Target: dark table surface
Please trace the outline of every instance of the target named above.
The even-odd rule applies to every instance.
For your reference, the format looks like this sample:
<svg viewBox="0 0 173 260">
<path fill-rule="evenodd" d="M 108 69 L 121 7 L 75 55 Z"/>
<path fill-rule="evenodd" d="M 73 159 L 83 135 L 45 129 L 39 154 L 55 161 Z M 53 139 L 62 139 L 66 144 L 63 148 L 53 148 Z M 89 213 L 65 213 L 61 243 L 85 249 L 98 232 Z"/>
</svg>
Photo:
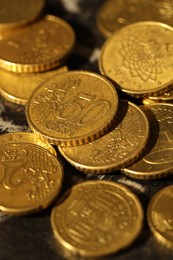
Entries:
<svg viewBox="0 0 173 260">
<path fill-rule="evenodd" d="M 50 225 L 50 216 L 52 205 L 49 208 L 39 213 L 33 215 L 21 217 L 9 216 L 0 213 L 0 259 L 5 260 L 38 260 L 43 259 L 60 260 L 65 258 L 59 250 Z M 119 172 L 112 172 L 111 174 L 98 176 L 90 174 L 86 175 L 76 170 L 71 166 L 59 155 L 64 166 L 65 176 L 63 186 L 62 193 L 74 184 L 87 180 L 92 180 L 99 179 L 110 180 L 124 184 L 132 191 L 136 194 L 142 203 L 144 211 L 145 217 L 143 229 L 140 235 L 133 245 L 117 254 L 104 259 L 115 259 L 119 260 L 126 259 L 149 259 L 173 259 L 173 253 L 163 248 L 154 240 L 147 225 L 146 216 L 146 209 L 151 197 L 162 188 L 173 183 L 173 178 L 171 177 L 160 180 L 146 181 L 138 181 L 124 176 Z M 94 72 L 98 72 L 98 61 L 99 51 L 104 41 L 97 28 L 95 22 L 95 15 L 99 5 L 104 1 L 98 0 L 48 0 L 45 12 L 53 14 L 61 17 L 70 23 L 75 30 L 77 43 L 74 52 L 71 57 L 67 62 L 70 70 L 78 69 L 88 70 Z M 0 128 L 1 134 L 9 132 L 20 131 L 30 131 L 26 120 L 24 107 L 10 103 L 2 98 L 0 98 Z"/>
</svg>

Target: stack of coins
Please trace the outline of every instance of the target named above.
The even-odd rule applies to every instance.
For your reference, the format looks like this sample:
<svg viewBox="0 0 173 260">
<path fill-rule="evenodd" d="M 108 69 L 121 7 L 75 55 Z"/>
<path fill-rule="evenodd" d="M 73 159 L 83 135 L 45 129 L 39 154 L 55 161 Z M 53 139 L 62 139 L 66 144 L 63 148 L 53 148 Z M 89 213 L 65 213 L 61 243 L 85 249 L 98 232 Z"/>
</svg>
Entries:
<svg viewBox="0 0 173 260">
<path fill-rule="evenodd" d="M 169 25 L 163 24 L 164 19 L 154 22 L 149 22 L 150 16 L 146 16 L 143 22 L 134 23 L 141 20 L 136 15 L 133 24 L 119 29 L 123 25 L 127 25 L 124 17 L 117 17 L 116 21 L 119 25 L 113 23 L 116 14 L 111 12 L 114 8 L 117 1 L 106 1 L 99 11 L 97 17 L 98 27 L 105 37 L 109 36 L 101 50 L 101 54 L 99 58 L 99 67 L 101 75 L 86 71 L 68 71 L 66 66 L 60 67 L 69 56 L 74 46 L 75 38 L 73 30 L 69 24 L 57 17 L 50 15 L 40 15 L 44 5 L 44 0 L 35 1 L 25 0 L 19 8 L 19 0 L 2 2 L 3 10 L 3 15 L 0 19 L 0 75 L 1 79 L 0 93 L 7 99 L 18 104 L 26 105 L 26 115 L 28 123 L 33 133 L 11 133 L 0 136 L 1 149 L 0 154 L 1 167 L 0 184 L 0 210 L 6 213 L 19 215 L 32 213 L 48 207 L 57 197 L 61 189 L 63 177 L 63 168 L 52 145 L 56 145 L 62 156 L 78 170 L 87 173 L 104 174 L 120 170 L 125 175 L 138 179 L 155 179 L 164 177 L 172 174 L 173 168 L 172 154 L 173 146 L 172 126 L 173 122 L 173 105 L 169 103 L 171 99 L 173 82 L 172 66 L 173 62 L 173 28 Z M 59 245 L 63 252 L 69 256 L 96 257 L 114 253 L 130 245 L 140 233 L 143 220 L 143 211 L 140 202 L 134 194 L 123 185 L 107 181 L 89 181 L 76 185 L 61 198 L 52 210 L 51 219 L 52 228 Z M 162 191 L 153 198 L 148 209 L 148 221 L 155 238 L 169 248 L 173 248 L 172 236 L 167 232 L 172 230 L 172 217 L 168 201 L 172 195 L 172 186 Z M 146 105 L 139 106 L 127 100 L 118 98 L 117 92 L 122 92 L 139 99 Z M 146 5 L 142 0 L 129 9 L 138 12 Z M 124 6 L 118 6 L 120 13 Z M 9 17 L 10 10 L 13 15 Z M 127 1 L 130 6 L 132 1 Z"/>
</svg>

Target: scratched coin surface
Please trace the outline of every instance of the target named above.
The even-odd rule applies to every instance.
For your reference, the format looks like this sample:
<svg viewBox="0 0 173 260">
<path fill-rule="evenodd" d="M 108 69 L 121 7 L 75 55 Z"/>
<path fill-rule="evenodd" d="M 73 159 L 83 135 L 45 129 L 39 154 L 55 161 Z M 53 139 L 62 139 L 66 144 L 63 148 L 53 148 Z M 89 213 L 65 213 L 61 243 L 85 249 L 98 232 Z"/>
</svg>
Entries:
<svg viewBox="0 0 173 260">
<path fill-rule="evenodd" d="M 22 105 L 26 105 L 27 102 L 33 91 L 42 83 L 49 78 L 60 73 L 66 72 L 69 70 L 68 69 L 65 65 L 64 67 L 56 68 L 56 69 L 40 73 L 19 73 L 9 72 L 1 69 L 0 72 L 0 93 L 3 97 L 12 102 L 18 104 Z"/>
<path fill-rule="evenodd" d="M 43 9 L 45 2 L 44 0 L 17 0 L 0 0 L 0 31 L 6 29 L 12 28 L 18 26 L 24 25 L 36 19 Z"/>
<path fill-rule="evenodd" d="M 148 1 L 144 0 L 105 0 L 100 7 L 97 14 L 97 25 L 99 29 L 103 36 L 108 37 L 112 35 L 112 33 L 119 29 L 120 29 L 124 26 L 134 23 L 142 21 L 157 21 L 162 22 L 168 24 L 172 26 L 173 24 L 173 0 L 152 0 Z"/>
<path fill-rule="evenodd" d="M 129 189 L 122 185 L 109 181 L 100 181 L 87 181 L 73 186 L 71 190 L 61 202 L 54 207 L 51 216 L 51 224 L 56 238 L 63 249 L 68 250 L 71 254 L 81 256 L 91 257 L 104 256 L 116 252 L 132 243 L 140 233 L 143 220 L 143 213 L 141 205 L 137 197 Z"/>
<path fill-rule="evenodd" d="M 105 75 L 117 83 L 117 87 L 121 90 L 137 97 L 142 96 L 159 95 L 171 89 L 173 80 L 172 68 L 173 66 L 173 28 L 165 24 L 154 22 L 140 22 L 125 27 L 113 34 L 102 47 L 101 54 L 99 60 L 99 65 L 101 73 Z"/>
<path fill-rule="evenodd" d="M 94 73 L 83 71 L 72 71 L 54 76 L 39 87 L 35 91 L 32 95 L 27 105 L 26 109 L 27 119 L 30 126 L 34 133 L 40 136 L 40 138 L 48 140 L 49 143 L 60 145 L 77 145 L 87 143 L 99 137 L 105 133 L 114 120 L 118 105 L 118 97 L 115 89 L 111 83 L 106 79 L 99 75 Z"/>
<path fill-rule="evenodd" d="M 45 149 L 37 145 L 30 143 L 6 143 L 0 147 L 0 210 L 6 213 L 19 215 L 31 213 L 46 208 L 55 199 L 59 192 L 61 187 L 62 181 L 63 171 L 62 167 L 56 157 Z"/>
<path fill-rule="evenodd" d="M 146 146 L 149 134 L 149 125 L 148 120 L 143 111 L 137 106 L 130 102 L 121 100 L 118 108 L 116 122 L 113 130 L 96 140 L 87 144 L 79 146 L 71 147 L 59 147 L 60 152 L 73 166 L 82 171 L 87 172 L 91 172 L 100 174 L 117 170 L 128 165 L 136 160 L 141 154 Z"/>
<path fill-rule="evenodd" d="M 173 174 L 173 104 L 163 103 L 155 103 L 157 104 L 145 105 L 140 107 L 147 113 L 150 126 L 150 136 L 147 149 L 145 154 L 140 159 L 130 166 L 121 170 L 123 173 L 131 177 L 138 179 L 154 179 L 164 177 Z"/>
<path fill-rule="evenodd" d="M 75 40 L 74 32 L 72 28 L 68 23 L 61 19 L 57 17 L 51 15 L 47 15 L 41 19 L 36 22 L 26 26 L 14 30 L 0 38 L 0 67 L 7 70 L 15 72 L 38 72 L 48 70 L 57 66 L 61 65 L 71 52 L 73 48 Z"/>
<path fill-rule="evenodd" d="M 162 189 L 154 195 L 149 204 L 147 215 L 148 215 L 148 222 L 151 230 L 156 240 L 168 248 L 173 249 L 173 209 L 172 205 L 173 197 L 173 184 Z"/>
<path fill-rule="evenodd" d="M 1 134 L 0 137 L 0 146 L 3 146 L 4 144 L 15 143 L 30 143 L 38 145 L 46 149 L 50 152 L 56 156 L 57 155 L 56 151 L 53 146 L 52 146 L 47 142 L 42 141 L 42 140 L 32 133 L 20 132 L 11 132 L 13 133 Z"/>
</svg>

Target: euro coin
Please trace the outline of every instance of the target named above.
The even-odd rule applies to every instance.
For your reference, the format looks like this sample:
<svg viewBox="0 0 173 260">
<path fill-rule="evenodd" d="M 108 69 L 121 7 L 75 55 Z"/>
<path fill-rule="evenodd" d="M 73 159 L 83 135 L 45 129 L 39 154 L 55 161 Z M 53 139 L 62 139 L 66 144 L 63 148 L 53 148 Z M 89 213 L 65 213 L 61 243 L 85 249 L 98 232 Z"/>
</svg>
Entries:
<svg viewBox="0 0 173 260">
<path fill-rule="evenodd" d="M 144 150 L 147 143 L 148 138 L 149 134 L 149 125 L 148 120 L 146 116 L 142 110 L 134 104 L 130 102 L 121 100 L 119 104 L 115 126 L 108 133 L 96 140 L 87 144 L 79 146 L 69 147 L 59 147 L 59 151 L 66 160 L 76 168 L 81 171 L 88 173 L 96 173 L 101 174 L 113 171 L 118 170 L 123 167 L 132 163 L 141 155 Z"/>
<path fill-rule="evenodd" d="M 150 135 L 148 144 L 148 148 L 146 149 L 146 153 L 137 161 L 133 164 L 127 167 L 122 169 L 122 172 L 126 175 L 138 179 L 155 179 L 165 177 L 173 173 L 173 104 L 163 103 L 155 103 L 157 104 L 145 105 L 141 107 L 144 110 L 148 117 L 150 128 Z"/>
<path fill-rule="evenodd" d="M 147 101 L 151 103 L 156 102 L 154 103 L 159 102 L 173 103 L 173 86 L 172 84 L 171 90 L 162 94 L 163 95 L 154 96 L 150 96 L 147 98 L 146 99 Z"/>
<path fill-rule="evenodd" d="M 168 0 L 154 0 L 150 1 L 140 0 L 105 0 L 100 7 L 97 13 L 97 25 L 100 31 L 104 37 L 109 37 L 116 31 L 127 25 L 138 22 L 143 21 L 155 21 L 162 22 L 168 24 L 172 26 L 173 24 L 173 0 L 166 1 Z"/>
<path fill-rule="evenodd" d="M 51 203 L 57 196 L 60 190 L 62 182 L 63 172 L 62 166 L 55 156 L 47 150 L 37 145 L 30 143 L 7 143 L 0 147 L 0 210 L 5 213 L 17 215 L 27 214 L 35 212 L 48 207 Z"/>
<path fill-rule="evenodd" d="M 65 65 L 64 67 L 56 68 L 56 69 L 40 73 L 19 73 L 9 72 L 1 69 L 0 72 L 0 94 L 9 101 L 17 104 L 24 105 L 28 102 L 29 98 L 34 90 L 43 82 L 49 78 L 60 73 L 66 72 L 69 70 L 68 69 Z"/>
<path fill-rule="evenodd" d="M 0 33 L 4 30 L 10 29 L 16 27 L 27 24 L 32 21 L 36 19 L 40 14 L 44 8 L 45 2 L 44 0 L 36 0 L 38 1 L 32 0 L 5 0 L 0 0 Z"/>
<path fill-rule="evenodd" d="M 173 249 L 173 232 L 172 234 L 173 226 L 173 209 L 172 205 L 173 195 L 173 184 L 162 189 L 154 195 L 149 204 L 147 215 L 148 215 L 148 220 L 149 226 L 156 240 L 161 244 L 170 249 Z"/>
<path fill-rule="evenodd" d="M 42 147 L 46 149 L 54 155 L 56 156 L 56 150 L 48 143 L 43 141 L 35 135 L 33 133 L 19 132 L 11 132 L 13 133 L 1 134 L 0 137 L 0 146 L 3 146 L 4 144 L 15 143 L 30 143 L 35 144 Z"/>
<path fill-rule="evenodd" d="M 99 65 L 101 73 L 114 81 L 119 89 L 133 96 L 138 97 L 156 95 L 158 95 L 170 90 L 172 86 L 171 85 L 173 81 L 172 67 L 173 59 L 173 28 L 165 24 L 154 22 L 143 22 L 137 23 L 125 27 L 113 34 L 106 42 L 103 46 L 99 60 Z"/>
<path fill-rule="evenodd" d="M 0 67 L 3 69 L 14 72 L 25 73 L 46 71 L 61 65 L 71 52 L 74 46 L 75 38 L 74 32 L 72 28 L 68 23 L 61 19 L 57 17 L 51 15 L 47 15 L 41 19 L 36 22 L 26 26 L 14 30 L 0 38 Z"/>
<path fill-rule="evenodd" d="M 44 140 L 46 140 L 51 144 L 67 146 L 80 145 L 94 140 L 104 134 L 110 127 L 114 121 L 118 105 L 118 97 L 116 91 L 113 86 L 108 80 L 97 74 L 84 71 L 73 71 L 71 72 L 64 73 L 53 77 L 44 83 L 34 91 L 26 107 L 26 113 L 28 122 L 34 133 Z"/>
<path fill-rule="evenodd" d="M 54 208 L 51 215 L 51 223 L 54 234 L 59 244 L 65 251 L 69 251 L 69 254 L 86 257 L 94 257 L 103 256 L 114 253 L 131 244 L 138 236 L 141 230 L 143 219 L 143 211 L 140 203 L 136 196 L 126 187 L 117 183 L 106 181 L 86 181 L 86 182 L 75 185 L 59 204 L 57 204 Z"/>
</svg>

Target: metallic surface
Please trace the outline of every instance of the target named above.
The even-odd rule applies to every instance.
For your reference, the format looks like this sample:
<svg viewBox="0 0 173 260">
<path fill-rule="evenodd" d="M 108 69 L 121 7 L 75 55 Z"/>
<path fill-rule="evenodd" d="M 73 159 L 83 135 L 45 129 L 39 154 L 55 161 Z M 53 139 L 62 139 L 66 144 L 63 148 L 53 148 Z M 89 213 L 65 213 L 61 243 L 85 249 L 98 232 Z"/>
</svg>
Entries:
<svg viewBox="0 0 173 260">
<path fill-rule="evenodd" d="M 112 33 L 119 29 L 120 29 L 124 26 L 134 23 L 142 21 L 157 21 L 162 22 L 168 24 L 172 26 L 173 24 L 173 1 L 171 0 L 115 0 L 105 0 L 97 12 L 97 25 L 100 31 L 104 36 L 104 37 L 108 37 L 112 35 Z"/>
<path fill-rule="evenodd" d="M 136 196 L 127 188 L 123 185 L 118 184 L 108 181 L 88 181 L 73 187 L 66 196 L 53 210 L 51 216 L 51 223 L 55 236 L 60 244 L 73 255 L 92 257 L 108 255 L 116 252 L 132 243 L 141 231 L 143 219 L 143 213 L 141 205 Z"/>
<path fill-rule="evenodd" d="M 53 76 L 60 73 L 67 72 L 68 70 L 67 66 L 63 66 L 63 67 L 56 68 L 56 69 L 40 73 L 19 73 L 9 72 L 1 69 L 0 72 L 0 93 L 3 97 L 12 102 L 17 104 L 26 105 L 27 102 L 33 91 L 46 80 Z"/>
<path fill-rule="evenodd" d="M 26 107 L 27 120 L 34 133 L 38 135 L 41 139 L 45 139 L 52 144 L 71 146 L 87 143 L 103 135 L 105 132 L 111 125 L 114 120 L 118 105 L 118 97 L 116 91 L 113 86 L 108 80 L 97 74 L 84 71 L 75 71 L 56 75 L 41 85 L 40 88 L 36 89 L 32 95 Z"/>
<path fill-rule="evenodd" d="M 173 209 L 172 205 L 173 197 L 173 185 L 170 185 L 161 190 L 157 193 L 155 195 L 152 199 L 149 204 L 148 211 L 147 216 L 148 214 L 148 222 L 151 230 L 153 234 L 157 241 L 164 245 L 166 247 L 173 250 Z"/>
<path fill-rule="evenodd" d="M 57 17 L 51 15 L 47 15 L 41 19 L 36 22 L 26 26 L 14 30 L 7 34 L 2 35 L 0 39 L 0 67 L 4 69 L 9 71 L 25 73 L 30 72 L 37 72 L 49 70 L 58 66 L 61 65 L 71 52 L 74 46 L 75 38 L 74 32 L 71 26 L 65 21 Z"/>
<path fill-rule="evenodd" d="M 123 173 L 134 178 L 141 179 L 155 179 L 165 177 L 169 175 L 173 174 L 173 104 L 161 103 L 155 103 L 157 104 L 145 105 L 140 107 L 145 111 L 148 116 L 150 127 L 150 134 L 148 148 L 145 154 L 140 159 L 130 166 L 121 170 Z"/>
<path fill-rule="evenodd" d="M 112 130 L 103 136 L 96 140 L 88 144 L 72 147 L 59 147 L 59 151 L 66 159 L 70 163 L 79 170 L 86 172 L 96 173 L 101 174 L 108 172 L 114 171 L 133 163 L 142 153 L 147 143 L 149 134 L 149 125 L 148 120 L 144 112 L 137 106 L 133 103 L 121 100 L 118 108 L 116 122 L 112 128 Z"/>
<path fill-rule="evenodd" d="M 0 147 L 0 210 L 6 213 L 18 215 L 27 214 L 43 209 L 47 207 L 54 201 L 61 189 L 63 173 L 63 169 L 60 163 L 54 155 L 47 150 L 37 145 L 30 143 L 6 143 Z"/>
<path fill-rule="evenodd" d="M 142 22 L 140 23 L 136 23 L 125 27 L 113 34 L 102 47 L 101 54 L 99 58 L 99 67 L 102 74 L 108 77 L 117 83 L 117 88 L 132 95 L 137 97 L 142 96 L 158 95 L 167 91 L 171 88 L 171 84 L 173 81 L 172 67 L 173 59 L 173 28 L 165 24 L 154 22 Z"/>
</svg>

